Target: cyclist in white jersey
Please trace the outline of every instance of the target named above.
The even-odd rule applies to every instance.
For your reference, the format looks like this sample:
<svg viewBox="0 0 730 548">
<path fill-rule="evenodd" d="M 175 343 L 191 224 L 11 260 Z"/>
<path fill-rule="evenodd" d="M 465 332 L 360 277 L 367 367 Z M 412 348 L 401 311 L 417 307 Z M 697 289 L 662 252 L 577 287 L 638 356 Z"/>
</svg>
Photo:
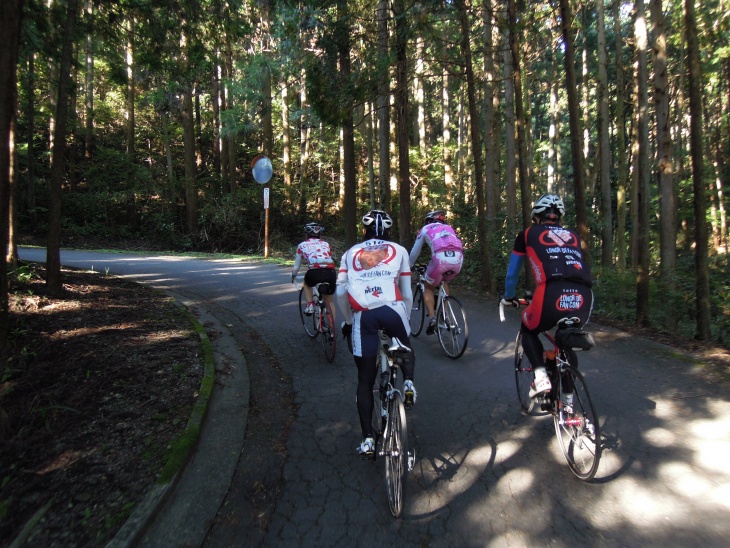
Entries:
<svg viewBox="0 0 730 548">
<path fill-rule="evenodd" d="M 305 315 L 311 315 L 314 309 L 313 292 L 313 287 L 320 283 L 328 283 L 330 288 L 321 290 L 323 297 L 331 305 L 333 317 L 335 312 L 333 295 L 335 291 L 336 281 L 336 266 L 332 257 L 330 245 L 319 237 L 326 228 L 318 223 L 310 222 L 304 228 L 307 239 L 298 245 L 295 255 L 295 262 L 292 272 L 292 282 L 304 263 L 309 266 L 304 278 L 303 289 L 307 302 L 305 310 Z"/>
<path fill-rule="evenodd" d="M 358 448 L 358 452 L 366 458 L 374 453 L 374 442 L 371 420 L 374 403 L 372 390 L 377 372 L 376 363 L 380 338 L 378 331 L 382 328 L 390 337 L 397 337 L 402 343 L 410 348 L 410 333 L 409 314 L 412 304 L 411 276 L 407 250 L 398 244 L 388 240 L 392 220 L 388 214 L 379 210 L 371 210 L 363 218 L 365 240 L 346 251 L 342 258 L 337 281 L 337 299 L 345 320 L 342 326 L 343 337 L 351 337 L 354 359 L 358 369 L 357 406 L 364 440 Z M 405 380 L 403 385 L 406 408 L 411 407 L 416 399 L 416 391 L 413 385 L 415 356 L 411 351 L 401 366 Z"/>
<path fill-rule="evenodd" d="M 430 321 L 426 331 L 427 336 L 435 333 L 436 321 L 434 310 L 435 306 L 435 289 L 444 281 L 448 292 L 448 282 L 455 278 L 462 268 L 463 258 L 463 246 L 454 229 L 445 222 L 445 212 L 441 210 L 435 210 L 426 215 L 424 224 L 417 236 L 409 258 L 411 268 L 419 258 L 424 242 L 428 245 L 431 251 L 431 258 L 424 275 L 424 301 Z"/>
</svg>

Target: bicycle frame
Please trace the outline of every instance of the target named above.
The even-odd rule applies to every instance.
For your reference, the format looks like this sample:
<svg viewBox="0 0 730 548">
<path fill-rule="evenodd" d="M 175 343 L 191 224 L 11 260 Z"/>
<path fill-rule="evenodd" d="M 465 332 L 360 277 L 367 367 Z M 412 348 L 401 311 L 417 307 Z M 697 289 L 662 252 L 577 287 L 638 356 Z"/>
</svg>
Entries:
<svg viewBox="0 0 730 548">
<path fill-rule="evenodd" d="M 317 338 L 319 335 L 327 361 L 331 363 L 334 361 L 336 350 L 336 328 L 333 321 L 334 317 L 331 305 L 327 303 L 324 297 L 320 292 L 318 284 L 312 287 L 313 295 L 315 305 L 310 324 L 302 310 L 303 287 L 299 283 L 299 276 L 292 280 L 299 294 L 300 306 L 300 314 L 305 331 L 310 338 Z"/>
<path fill-rule="evenodd" d="M 395 338 L 391 338 L 381 331 L 380 335 L 379 356 L 378 400 L 374 406 L 373 419 L 376 447 L 373 459 L 379 456 L 385 459 L 386 485 L 390 509 L 394 517 L 399 517 L 403 507 L 406 474 L 412 470 L 415 460 L 414 452 L 409 449 L 406 418 L 401 391 L 396 387 L 397 373 L 399 367 L 399 354 L 412 351 Z"/>
<path fill-rule="evenodd" d="M 515 376 L 518 398 L 524 412 L 530 414 L 537 402 L 541 410 L 550 413 L 553 417 L 555 433 L 561 450 L 571 472 L 583 481 L 590 481 L 596 473 L 600 461 L 601 449 L 600 422 L 583 375 L 578 370 L 576 349 L 588 349 L 595 344 L 590 336 L 570 328 L 578 326 L 581 321 L 577 318 L 563 318 L 558 324 L 554 333 L 546 331 L 540 334 L 552 346 L 545 351 L 545 364 L 550 379 L 551 389 L 547 394 L 530 397 L 528 392 L 534 376 L 532 367 L 522 365 L 525 358 L 522 343 L 522 331 L 519 330 L 515 342 Z M 499 305 L 501 321 L 504 321 L 504 306 L 512 303 L 501 298 Z M 518 299 L 518 306 L 527 306 L 530 299 Z"/>
</svg>

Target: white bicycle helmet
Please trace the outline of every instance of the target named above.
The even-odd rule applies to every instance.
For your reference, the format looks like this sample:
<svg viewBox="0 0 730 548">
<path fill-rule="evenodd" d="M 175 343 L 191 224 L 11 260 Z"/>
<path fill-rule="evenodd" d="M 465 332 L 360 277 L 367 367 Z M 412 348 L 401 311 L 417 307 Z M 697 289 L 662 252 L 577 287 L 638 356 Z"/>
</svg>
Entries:
<svg viewBox="0 0 730 548">
<path fill-rule="evenodd" d="M 325 231 L 325 227 L 314 222 L 309 222 L 311 223 L 306 224 L 304 228 L 306 234 L 309 235 L 316 236 Z"/>
<path fill-rule="evenodd" d="M 425 224 L 431 224 L 429 223 L 439 222 L 444 223 L 446 216 L 444 210 L 435 210 L 428 213 L 425 217 Z"/>
<path fill-rule="evenodd" d="M 362 221 L 363 225 L 377 237 L 382 237 L 388 229 L 389 230 L 392 226 L 393 222 L 390 216 L 386 212 L 379 210 L 371 210 L 363 216 Z"/>
<path fill-rule="evenodd" d="M 542 195 L 534 204 L 530 216 L 531 219 L 548 217 L 554 220 L 559 220 L 565 213 L 565 207 L 561 198 L 556 194 L 547 193 Z"/>
</svg>

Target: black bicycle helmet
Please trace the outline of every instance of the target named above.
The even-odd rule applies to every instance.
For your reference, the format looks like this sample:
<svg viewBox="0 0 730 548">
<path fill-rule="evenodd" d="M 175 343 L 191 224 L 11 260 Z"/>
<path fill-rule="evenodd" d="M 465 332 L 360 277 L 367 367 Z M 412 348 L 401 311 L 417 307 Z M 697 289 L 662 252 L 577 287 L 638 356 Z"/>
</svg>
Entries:
<svg viewBox="0 0 730 548">
<path fill-rule="evenodd" d="M 542 195 L 534 204 L 530 216 L 534 222 L 537 217 L 541 220 L 548 219 L 555 221 L 559 221 L 565 213 L 565 207 L 563 201 L 557 194 L 548 193 Z"/>
<path fill-rule="evenodd" d="M 314 222 L 310 222 L 304 226 L 305 233 L 308 235 L 315 236 L 320 235 L 325 229 L 325 227 L 319 224 Z"/>
<path fill-rule="evenodd" d="M 381 210 L 372 210 L 363 215 L 362 222 L 367 231 L 378 237 L 382 237 L 386 235 L 388 230 L 392 227 L 393 222 L 390 216 L 385 212 Z"/>
<path fill-rule="evenodd" d="M 428 213 L 425 217 L 424 224 L 428 224 L 438 222 L 442 223 L 445 222 L 446 214 L 444 210 L 435 210 Z"/>
</svg>

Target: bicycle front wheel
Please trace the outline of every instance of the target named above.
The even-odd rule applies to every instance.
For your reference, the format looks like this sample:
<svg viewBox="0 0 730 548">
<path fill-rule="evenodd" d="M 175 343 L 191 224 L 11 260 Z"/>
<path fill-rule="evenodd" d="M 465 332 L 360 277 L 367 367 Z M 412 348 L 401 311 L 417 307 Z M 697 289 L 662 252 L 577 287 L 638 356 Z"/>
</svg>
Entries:
<svg viewBox="0 0 730 548">
<path fill-rule="evenodd" d="M 301 320 L 303 324 L 305 331 L 310 338 L 315 338 L 317 335 L 317 326 L 314 319 L 314 314 L 306 315 L 305 310 L 307 305 L 307 301 L 302 288 L 299 292 L 299 309 Z"/>
<path fill-rule="evenodd" d="M 423 292 L 420 284 L 415 284 L 413 291 L 413 301 L 412 308 L 410 312 L 410 323 L 411 333 L 414 337 L 419 335 L 423 327 L 425 315 L 425 306 Z"/>
<path fill-rule="evenodd" d="M 523 411 L 528 414 L 532 412 L 535 403 L 534 399 L 530 398 L 529 392 L 534 375 L 533 370 L 529 362 L 529 360 L 525 359 L 524 352 L 522 345 L 522 334 L 519 330 L 515 342 L 514 356 L 515 378 L 518 398 Z"/>
<path fill-rule="evenodd" d="M 329 363 L 333 363 L 336 353 L 336 344 L 337 340 L 335 323 L 331 307 L 326 301 L 323 301 L 320 311 L 321 315 L 321 335 L 320 337 L 326 358 Z"/>
<path fill-rule="evenodd" d="M 598 468 L 601 451 L 601 444 L 599 420 L 590 396 L 586 382 L 582 374 L 571 367 L 566 367 L 563 371 L 561 389 L 557 392 L 564 395 L 566 390 L 572 385 L 573 389 L 572 407 L 562 407 L 561 400 L 555 402 L 559 406 L 554 415 L 554 425 L 559 444 L 570 470 L 580 479 L 588 481 L 594 477 Z"/>
<path fill-rule="evenodd" d="M 400 395 L 396 395 L 389 400 L 388 409 L 388 423 L 384 443 L 384 456 L 386 472 L 386 484 L 390 509 L 394 517 L 400 517 L 403 509 L 408 455 L 406 417 L 404 405 Z"/>
<path fill-rule="evenodd" d="M 466 348 L 468 339 L 468 327 L 466 317 L 460 302 L 456 297 L 450 296 L 446 296 L 441 302 L 436 314 L 437 320 L 437 332 L 439 341 L 442 348 L 448 357 L 455 359 L 459 358 L 464 352 Z"/>
</svg>

